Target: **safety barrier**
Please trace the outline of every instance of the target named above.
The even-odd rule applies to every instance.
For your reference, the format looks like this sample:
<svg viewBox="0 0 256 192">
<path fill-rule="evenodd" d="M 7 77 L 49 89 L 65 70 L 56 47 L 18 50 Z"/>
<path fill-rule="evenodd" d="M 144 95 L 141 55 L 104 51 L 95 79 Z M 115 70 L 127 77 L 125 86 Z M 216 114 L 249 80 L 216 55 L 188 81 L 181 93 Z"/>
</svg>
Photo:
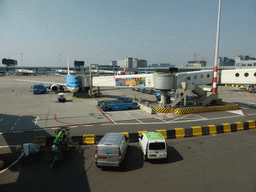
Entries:
<svg viewBox="0 0 256 192">
<path fill-rule="evenodd" d="M 175 109 L 174 113 L 177 115 L 188 114 L 195 113 L 199 113 L 215 111 L 232 110 L 238 109 L 240 107 L 237 105 L 227 105 L 225 106 L 221 106 L 205 107 L 201 107 L 191 108 L 179 109 Z"/>
<path fill-rule="evenodd" d="M 190 128 L 176 128 L 169 130 L 164 129 L 162 130 L 156 130 L 156 132 L 158 132 L 162 134 L 165 139 L 174 139 L 178 138 L 195 137 L 225 133 L 240 131 L 254 129 L 256 129 L 256 124 L 254 120 L 248 120 L 250 121 L 242 122 L 236 122 L 232 124 L 227 123 L 219 125 L 208 125 L 203 127 L 199 126 L 194 126 Z M 94 144 L 98 142 L 105 135 L 101 135 L 87 134 L 88 135 L 78 136 L 72 136 L 71 139 L 71 143 L 77 142 L 77 143 L 81 145 L 84 144 Z M 140 135 L 143 133 L 148 132 L 145 130 L 143 131 L 138 131 L 133 133 L 125 132 L 119 132 L 126 135 L 130 142 L 137 142 Z M 55 137 L 35 137 L 35 140 L 45 141 L 45 143 L 41 146 L 50 146 Z"/>
<path fill-rule="evenodd" d="M 83 143 L 86 144 L 94 144 L 95 142 L 95 135 L 93 134 L 87 134 L 83 135 Z"/>
<path fill-rule="evenodd" d="M 171 113 L 176 109 L 174 108 L 153 108 L 155 112 L 160 113 Z"/>
</svg>

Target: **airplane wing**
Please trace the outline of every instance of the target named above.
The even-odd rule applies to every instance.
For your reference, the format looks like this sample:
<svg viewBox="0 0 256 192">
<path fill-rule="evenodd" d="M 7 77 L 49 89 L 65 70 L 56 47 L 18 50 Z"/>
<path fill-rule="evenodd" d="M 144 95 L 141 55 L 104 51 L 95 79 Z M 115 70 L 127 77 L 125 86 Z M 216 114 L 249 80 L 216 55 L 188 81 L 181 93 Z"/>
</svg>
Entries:
<svg viewBox="0 0 256 192">
<path fill-rule="evenodd" d="M 32 82 L 36 83 L 40 83 L 53 84 L 61 86 L 66 86 L 66 84 L 64 83 L 50 82 L 41 81 L 27 80 L 20 79 L 16 79 L 14 80 L 21 81 Z"/>
</svg>

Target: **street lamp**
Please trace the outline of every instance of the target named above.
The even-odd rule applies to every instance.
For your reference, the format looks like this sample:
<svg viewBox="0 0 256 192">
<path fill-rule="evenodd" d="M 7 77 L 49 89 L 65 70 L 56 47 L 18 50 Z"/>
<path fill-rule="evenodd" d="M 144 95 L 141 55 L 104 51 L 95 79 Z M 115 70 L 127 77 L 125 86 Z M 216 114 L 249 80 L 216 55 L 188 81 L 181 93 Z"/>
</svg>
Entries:
<svg viewBox="0 0 256 192">
<path fill-rule="evenodd" d="M 22 70 L 23 68 L 23 53 L 20 53 L 21 57 L 21 58 Z"/>
<path fill-rule="evenodd" d="M 217 93 L 217 78 L 218 64 L 218 60 L 219 44 L 219 35 L 220 23 L 221 7 L 221 0 L 219 0 L 218 18 L 217 24 L 217 28 L 216 43 L 215 55 L 214 70 L 213 83 L 213 87 L 212 91 L 213 93 Z"/>
</svg>

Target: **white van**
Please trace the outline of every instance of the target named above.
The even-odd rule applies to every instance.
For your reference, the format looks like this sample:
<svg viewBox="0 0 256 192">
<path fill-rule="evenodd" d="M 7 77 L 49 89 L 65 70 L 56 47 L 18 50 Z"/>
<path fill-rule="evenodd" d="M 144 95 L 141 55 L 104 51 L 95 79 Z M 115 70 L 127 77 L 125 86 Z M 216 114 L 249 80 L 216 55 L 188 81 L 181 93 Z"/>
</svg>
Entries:
<svg viewBox="0 0 256 192">
<path fill-rule="evenodd" d="M 139 138 L 139 146 L 141 147 L 143 154 L 143 158 L 145 162 L 145 160 L 156 159 L 167 159 L 167 155 L 168 147 L 166 141 L 162 135 L 160 133 L 156 132 L 148 132 L 141 134 L 141 136 Z"/>
<path fill-rule="evenodd" d="M 95 163 L 97 167 L 108 166 L 120 166 L 121 163 L 124 159 L 128 150 L 129 142 L 128 138 L 124 134 L 120 133 L 107 133 L 100 141 L 96 147 L 95 154 Z"/>
</svg>

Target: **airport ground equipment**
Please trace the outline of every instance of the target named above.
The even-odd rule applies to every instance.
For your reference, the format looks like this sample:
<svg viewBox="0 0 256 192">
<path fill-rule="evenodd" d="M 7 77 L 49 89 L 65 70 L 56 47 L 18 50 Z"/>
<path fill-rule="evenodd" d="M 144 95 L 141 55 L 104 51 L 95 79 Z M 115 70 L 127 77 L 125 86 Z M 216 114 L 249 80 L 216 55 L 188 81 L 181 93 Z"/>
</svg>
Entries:
<svg viewBox="0 0 256 192">
<path fill-rule="evenodd" d="M 33 94 L 45 93 L 46 91 L 46 87 L 42 84 L 36 84 L 32 86 L 32 90 Z"/>
<path fill-rule="evenodd" d="M 116 100 L 106 100 L 98 101 L 97 105 L 102 109 L 102 106 L 105 105 L 116 103 L 121 103 L 119 104 L 124 103 L 133 103 L 133 100 L 130 98 L 119 98 Z"/>
<path fill-rule="evenodd" d="M 63 93 L 58 93 L 58 101 L 61 102 L 66 102 L 66 95 Z"/>
<path fill-rule="evenodd" d="M 139 104 L 138 106 L 137 102 L 133 102 L 133 100 L 128 98 L 120 98 L 117 100 L 113 100 L 98 102 L 98 106 L 104 111 L 120 110 L 124 110 L 139 109 Z"/>
<path fill-rule="evenodd" d="M 65 158 L 69 153 L 70 151 L 69 130 L 65 128 L 61 128 L 56 131 L 56 137 L 51 146 L 50 151 L 50 155 L 49 159 L 51 163 L 51 167 L 58 161 L 65 159 Z"/>
<path fill-rule="evenodd" d="M 179 103 L 183 101 L 183 105 L 186 106 L 187 104 L 187 96 L 192 93 L 198 96 L 194 98 L 194 105 L 201 106 L 205 107 L 206 106 L 210 104 L 211 102 L 216 101 L 216 104 L 221 104 L 221 100 L 219 98 L 218 100 L 218 95 L 219 94 L 206 91 L 205 91 L 198 86 L 192 83 L 181 82 L 181 83 L 183 90 L 176 96 L 174 101 L 171 103 L 171 107 L 174 107 Z"/>
</svg>

